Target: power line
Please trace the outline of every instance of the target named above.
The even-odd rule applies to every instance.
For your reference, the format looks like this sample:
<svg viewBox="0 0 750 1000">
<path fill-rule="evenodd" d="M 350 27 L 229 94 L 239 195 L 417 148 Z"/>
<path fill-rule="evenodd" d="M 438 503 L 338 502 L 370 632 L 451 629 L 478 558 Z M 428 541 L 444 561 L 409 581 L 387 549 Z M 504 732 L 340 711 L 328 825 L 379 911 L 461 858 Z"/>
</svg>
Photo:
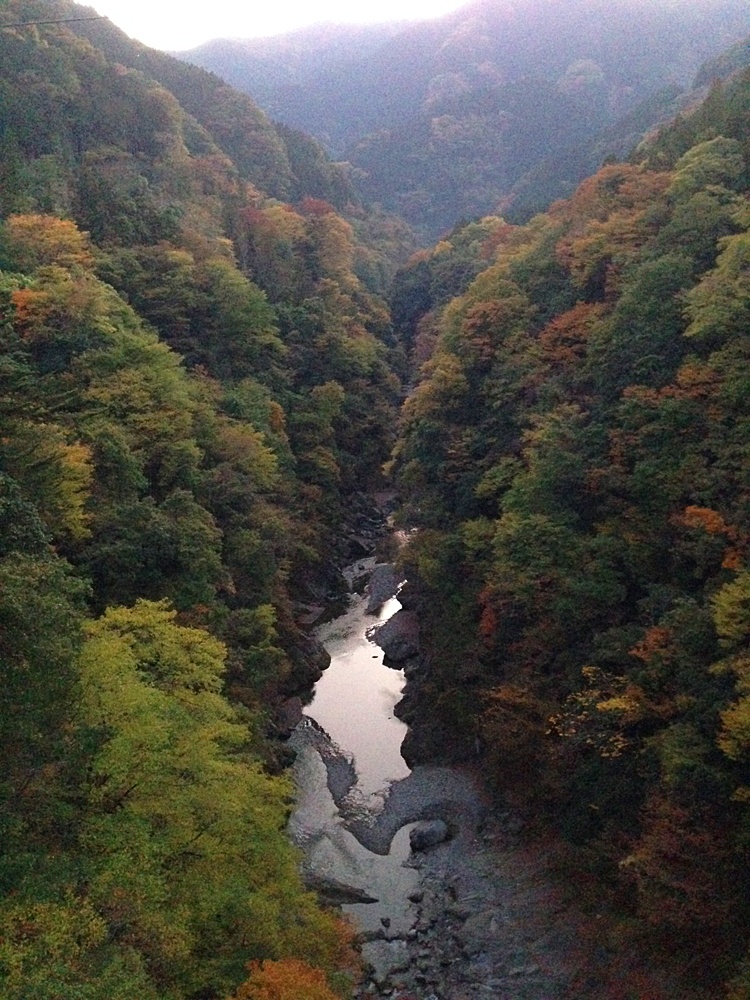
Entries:
<svg viewBox="0 0 750 1000">
<path fill-rule="evenodd" d="M 93 16 L 66 18 L 40 20 L 21 22 L 6 23 L 0 22 L 0 28 L 12 28 L 16 27 L 62 23 L 100 20 L 107 19 L 105 16 L 97 15 Z"/>
</svg>

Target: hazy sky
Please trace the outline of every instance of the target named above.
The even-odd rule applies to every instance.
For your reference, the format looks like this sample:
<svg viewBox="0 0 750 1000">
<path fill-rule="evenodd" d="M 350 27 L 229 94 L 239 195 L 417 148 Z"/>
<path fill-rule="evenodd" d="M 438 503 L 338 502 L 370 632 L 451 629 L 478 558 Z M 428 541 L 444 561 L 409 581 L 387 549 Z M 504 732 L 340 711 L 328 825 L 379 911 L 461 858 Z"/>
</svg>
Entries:
<svg viewBox="0 0 750 1000">
<path fill-rule="evenodd" d="M 153 47 L 171 50 L 190 48 L 212 38 L 223 37 L 245 38 L 284 33 L 306 25 L 327 21 L 345 23 L 372 23 L 389 20 L 422 19 L 439 16 L 463 5 L 467 0 L 342 0 L 310 0 L 306 3 L 298 0 L 173 0 L 87 0 L 99 13 L 105 15 L 130 35 Z"/>
</svg>

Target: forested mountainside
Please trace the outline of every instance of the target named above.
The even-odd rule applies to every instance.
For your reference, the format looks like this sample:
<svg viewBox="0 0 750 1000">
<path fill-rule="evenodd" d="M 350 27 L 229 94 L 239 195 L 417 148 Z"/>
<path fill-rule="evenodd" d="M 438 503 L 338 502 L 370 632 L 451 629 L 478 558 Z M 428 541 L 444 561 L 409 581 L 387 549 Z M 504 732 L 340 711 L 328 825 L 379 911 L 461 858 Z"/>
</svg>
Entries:
<svg viewBox="0 0 750 1000">
<path fill-rule="evenodd" d="M 347 993 L 351 933 L 300 886 L 296 857 L 283 833 L 292 793 L 268 734 L 268 706 L 315 680 L 322 658 L 298 623 L 337 581 L 336 562 L 348 556 L 346 535 L 371 513 L 361 491 L 376 484 L 389 450 L 399 389 L 387 307 L 356 277 L 355 267 L 378 283 L 389 250 L 387 225 L 377 219 L 378 249 L 369 251 L 328 201 L 311 196 L 321 176 L 338 177 L 311 140 L 276 131 L 252 103 L 205 73 L 133 44 L 109 25 L 99 26 L 108 51 L 56 24 L 21 27 L 16 23 L 81 12 L 69 4 L 18 1 L 0 10 L 0 660 L 3 676 L 0 736 L 0 991 L 4 998 L 39 997 L 133 1000 L 265 996 L 265 988 L 327 1000 Z M 271 197 L 262 185 L 268 176 L 272 194 L 301 194 L 294 206 Z M 194 115 L 175 95 L 189 95 Z"/>
<path fill-rule="evenodd" d="M 159 83 L 178 100 L 183 111 L 197 121 L 215 144 L 232 159 L 234 166 L 243 178 L 256 184 L 268 196 L 295 201 L 304 195 L 324 198 L 340 209 L 357 200 L 341 169 L 333 165 L 309 136 L 298 136 L 289 130 L 283 135 L 254 102 L 210 73 L 180 62 L 165 54 L 131 39 L 109 21 L 104 19 L 69 23 L 68 30 L 89 41 L 112 63 L 138 71 Z M 10 6 L 3 17 L 8 20 L 17 15 L 19 20 L 32 20 L 36 18 L 72 17 L 83 18 L 96 15 L 96 10 L 63 0 L 30 0 Z M 290 135 L 304 143 L 305 153 L 286 137 Z"/>
<path fill-rule="evenodd" d="M 361 196 L 401 215 L 430 243 L 458 222 L 497 210 L 512 221 L 524 221 L 555 199 L 567 195 L 610 154 L 622 158 L 647 130 L 673 114 L 675 97 L 690 87 L 702 63 L 750 34 L 750 10 L 744 0 L 697 0 L 691 4 L 664 0 L 482 0 L 440 19 L 402 27 L 332 29 L 326 26 L 275 39 L 212 42 L 181 56 L 214 71 L 255 98 L 272 117 L 316 135 L 336 157 L 354 166 L 353 179 Z"/>
<path fill-rule="evenodd" d="M 346 539 L 371 513 L 361 492 L 380 483 L 385 460 L 403 497 L 402 522 L 415 529 L 404 558 L 420 604 L 429 669 L 416 694 L 420 712 L 443 723 L 460 749 L 478 755 L 490 782 L 535 824 L 556 830 L 570 843 L 570 881 L 619 908 L 619 923 L 606 943 L 616 963 L 624 940 L 654 961 L 682 963 L 698 997 L 750 1000 L 748 947 L 750 523 L 747 441 L 750 296 L 750 71 L 712 89 L 705 102 L 639 147 L 628 163 L 610 164 L 525 226 L 483 216 L 415 255 L 393 282 L 390 313 L 381 293 L 411 237 L 392 217 L 368 214 L 313 139 L 270 123 L 254 104 L 211 75 L 130 41 L 110 24 L 17 25 L 82 10 L 62 2 L 12 0 L 0 9 L 0 572 L 0 994 L 4 1000 L 252 1000 L 345 998 L 357 968 L 350 931 L 303 890 L 284 828 L 292 795 L 269 717 L 274 702 L 313 680 L 322 661 L 301 624 L 337 583 L 337 564 L 353 553 Z M 396 428 L 407 351 L 423 369 Z"/>
<path fill-rule="evenodd" d="M 407 523 L 418 528 L 408 548 L 409 579 L 419 579 L 422 634 L 432 665 L 416 696 L 421 717 L 436 714 L 470 753 L 478 746 L 485 774 L 533 820 L 542 817 L 571 843 L 571 878 L 606 886 L 621 908 L 620 938 L 635 940 L 656 963 L 674 954 L 700 997 L 750 998 L 749 929 L 750 639 L 750 460 L 748 456 L 750 309 L 750 71 L 723 87 L 717 86 L 696 113 L 675 122 L 637 150 L 629 163 L 606 165 L 567 199 L 521 227 L 491 217 L 457 230 L 432 250 L 420 253 L 397 282 L 393 316 L 424 364 L 420 381 L 406 404 L 394 464 Z M 453 280 L 463 291 L 446 302 L 442 287 Z"/>
</svg>

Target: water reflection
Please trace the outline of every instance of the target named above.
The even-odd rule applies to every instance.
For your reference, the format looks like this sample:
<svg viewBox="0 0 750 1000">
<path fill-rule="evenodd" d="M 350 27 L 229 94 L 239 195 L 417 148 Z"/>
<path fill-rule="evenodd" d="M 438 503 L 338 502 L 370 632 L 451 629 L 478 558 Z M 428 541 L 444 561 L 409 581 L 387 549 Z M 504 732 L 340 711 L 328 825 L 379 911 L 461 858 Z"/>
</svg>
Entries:
<svg viewBox="0 0 750 1000">
<path fill-rule="evenodd" d="M 388 918 L 390 935 L 405 935 L 414 922 L 414 913 L 407 896 L 417 888 L 419 879 L 418 870 L 404 866 L 410 854 L 409 834 L 415 824 L 409 824 L 395 834 L 388 856 L 369 854 L 369 875 L 364 884 L 378 896 L 375 904 L 343 904 L 342 911 L 352 917 L 362 931 L 377 931 L 382 928 L 382 918 Z"/>
<path fill-rule="evenodd" d="M 407 729 L 406 725 L 394 716 L 393 709 L 400 698 L 404 682 L 403 672 L 384 667 L 382 650 L 364 636 L 366 630 L 389 619 L 401 606 L 396 598 L 387 601 L 378 615 L 365 614 L 365 598 L 356 595 L 345 615 L 320 627 L 316 634 L 331 656 L 331 664 L 316 686 L 312 702 L 305 710 L 354 761 L 358 776 L 358 787 L 362 795 L 369 796 L 393 781 L 411 773 L 400 754 L 400 747 Z"/>
</svg>

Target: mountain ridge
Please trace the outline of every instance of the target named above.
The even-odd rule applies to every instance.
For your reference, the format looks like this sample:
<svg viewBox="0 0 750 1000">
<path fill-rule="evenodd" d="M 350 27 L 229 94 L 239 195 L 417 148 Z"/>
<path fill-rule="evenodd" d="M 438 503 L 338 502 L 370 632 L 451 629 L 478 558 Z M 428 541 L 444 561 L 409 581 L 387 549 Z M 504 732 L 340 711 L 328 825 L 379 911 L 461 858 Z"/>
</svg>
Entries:
<svg viewBox="0 0 750 1000">
<path fill-rule="evenodd" d="M 289 36 L 251 41 L 215 42 L 179 56 L 230 76 L 233 84 L 253 94 L 272 117 L 312 132 L 337 158 L 350 162 L 359 195 L 401 215 L 429 241 L 463 219 L 495 210 L 499 204 L 513 212 L 513 187 L 523 181 L 527 195 L 517 203 L 516 221 L 544 207 L 551 198 L 565 196 L 598 163 L 590 161 L 604 132 L 669 85 L 688 90 L 701 66 L 750 33 L 750 9 L 735 0 L 713 0 L 689 6 L 665 0 L 620 0 L 615 4 L 592 0 L 571 0 L 563 5 L 544 0 L 500 4 L 484 0 L 434 20 L 397 28 L 356 29 L 357 37 L 370 39 L 362 53 L 333 51 L 323 36 L 307 57 L 288 59 Z M 584 167 L 565 171 L 537 192 L 527 175 L 566 144 L 565 133 L 573 129 L 575 146 L 592 148 Z M 315 29 L 307 29 L 306 42 L 315 38 Z"/>
</svg>

